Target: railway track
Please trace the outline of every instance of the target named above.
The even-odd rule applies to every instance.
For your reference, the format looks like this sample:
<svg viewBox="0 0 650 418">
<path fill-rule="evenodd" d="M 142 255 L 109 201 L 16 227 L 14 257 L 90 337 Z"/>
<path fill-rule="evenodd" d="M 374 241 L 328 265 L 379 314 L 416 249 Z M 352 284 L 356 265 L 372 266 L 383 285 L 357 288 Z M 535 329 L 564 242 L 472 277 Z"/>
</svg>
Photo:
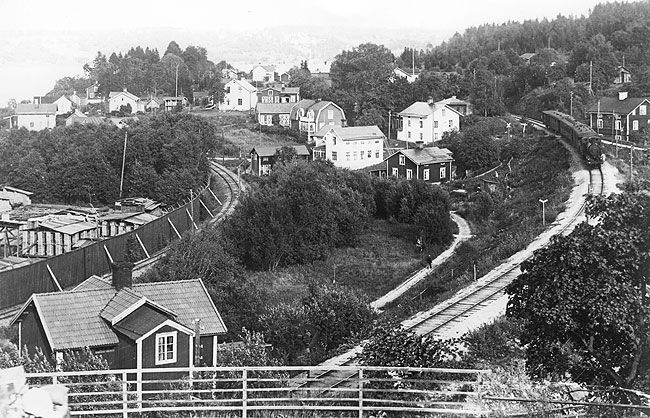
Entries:
<svg viewBox="0 0 650 418">
<path fill-rule="evenodd" d="M 222 190 L 224 196 L 223 201 L 215 195 L 212 196 L 222 205 L 219 211 L 207 223 L 211 225 L 219 222 L 233 212 L 239 200 L 241 183 L 239 182 L 236 174 L 224 167 L 212 161 L 210 164 L 211 173 L 223 180 L 220 185 L 220 193 Z M 148 258 L 135 263 L 133 270 L 133 277 L 136 278 L 143 274 L 152 267 L 162 257 L 167 253 L 170 247 L 165 247 Z M 8 324 L 9 320 L 20 310 L 21 304 L 0 311 L 0 325 Z M 107 273 L 103 277 L 110 277 L 111 273 Z"/>
</svg>

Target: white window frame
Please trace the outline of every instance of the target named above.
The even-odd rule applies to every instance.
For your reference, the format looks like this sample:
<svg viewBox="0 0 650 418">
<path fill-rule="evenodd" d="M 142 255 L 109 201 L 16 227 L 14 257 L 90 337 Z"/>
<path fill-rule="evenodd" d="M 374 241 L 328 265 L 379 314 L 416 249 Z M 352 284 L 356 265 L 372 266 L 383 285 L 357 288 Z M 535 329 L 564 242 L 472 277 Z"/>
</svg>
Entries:
<svg viewBox="0 0 650 418">
<path fill-rule="evenodd" d="M 420 119 L 419 124 L 420 126 L 418 127 L 423 128 L 423 121 L 421 120 Z"/>
<path fill-rule="evenodd" d="M 332 110 L 328 110 L 327 116 L 328 120 L 334 118 L 334 111 Z"/>
<path fill-rule="evenodd" d="M 602 129 L 603 127 L 603 120 L 602 118 L 598 118 L 597 121 L 597 127 L 598 129 Z"/>
<path fill-rule="evenodd" d="M 178 343 L 178 331 L 173 331 L 171 332 L 159 333 L 155 335 L 155 364 L 160 365 L 176 363 L 177 359 Z M 170 358 L 160 359 L 160 355 L 161 353 L 160 348 L 162 347 L 160 343 L 160 339 L 165 339 L 165 347 L 167 344 L 166 340 L 168 337 L 172 337 L 172 352 L 171 350 L 172 357 Z"/>
<path fill-rule="evenodd" d="M 401 154 L 399 156 L 399 165 L 405 165 L 405 156 Z"/>
<path fill-rule="evenodd" d="M 615 130 L 620 131 L 621 129 L 621 122 L 620 120 L 616 120 L 615 123 Z"/>
<path fill-rule="evenodd" d="M 337 159 L 337 153 L 336 151 L 332 151 L 332 161 L 336 161 Z"/>
<path fill-rule="evenodd" d="M 452 128 L 453 128 L 454 124 L 453 125 L 453 120 L 449 120 L 449 127 Z"/>
<path fill-rule="evenodd" d="M 397 167 L 393 167 L 392 170 L 392 176 L 397 177 L 399 177 L 399 169 Z"/>
<path fill-rule="evenodd" d="M 637 131 L 639 129 L 639 125 L 638 120 L 633 120 L 632 123 L 632 129 L 633 131 Z"/>
<path fill-rule="evenodd" d="M 440 167 L 440 179 L 442 180 L 446 178 L 446 167 Z"/>
<path fill-rule="evenodd" d="M 413 173 L 412 169 L 406 169 L 406 179 L 409 180 L 413 178 Z"/>
<path fill-rule="evenodd" d="M 429 177 L 430 169 L 424 169 L 423 172 L 423 180 L 427 181 L 428 179 L 429 181 Z"/>
<path fill-rule="evenodd" d="M 647 113 L 646 105 L 641 105 L 639 108 L 639 115 L 646 115 Z"/>
<path fill-rule="evenodd" d="M 438 125 L 438 121 L 434 121 L 434 128 L 438 128 L 439 126 Z"/>
</svg>

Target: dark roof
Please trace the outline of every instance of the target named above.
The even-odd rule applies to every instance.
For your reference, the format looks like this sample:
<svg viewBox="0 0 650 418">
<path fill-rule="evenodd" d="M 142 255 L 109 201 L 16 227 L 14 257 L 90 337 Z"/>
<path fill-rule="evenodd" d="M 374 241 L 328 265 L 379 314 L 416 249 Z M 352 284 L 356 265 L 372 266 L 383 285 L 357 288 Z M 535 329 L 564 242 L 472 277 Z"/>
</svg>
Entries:
<svg viewBox="0 0 650 418">
<path fill-rule="evenodd" d="M 615 113 L 623 115 L 628 115 L 641 104 L 645 101 L 650 104 L 647 98 L 627 98 L 623 100 L 620 100 L 616 97 L 603 97 L 599 100 L 600 104 L 600 107 L 598 102 L 588 107 L 587 113 L 598 113 L 600 108 L 600 113 L 609 113 L 607 114 Z"/>
<path fill-rule="evenodd" d="M 291 112 L 291 118 L 292 120 L 296 120 L 298 119 L 299 109 L 301 108 L 306 110 L 307 109 L 311 106 L 317 102 L 315 100 L 307 99 L 302 99 L 297 103 L 293 105 Z"/>
<path fill-rule="evenodd" d="M 257 103 L 257 113 L 268 114 L 290 114 L 293 107 L 296 103 Z"/>
<path fill-rule="evenodd" d="M 416 164 L 419 165 L 436 163 L 441 162 L 453 161 L 452 152 L 445 148 L 431 147 L 423 147 L 422 149 L 416 148 L 406 149 L 400 150 L 388 157 L 400 153 L 404 155 Z"/>
<path fill-rule="evenodd" d="M 147 305 L 145 305 L 138 308 L 131 314 L 114 325 L 114 329 L 125 335 L 133 340 L 136 340 L 144 335 L 148 332 L 169 319 L 169 316 Z"/>
<path fill-rule="evenodd" d="M 261 157 L 265 157 L 274 156 L 278 150 L 282 148 L 282 145 L 263 145 L 261 146 L 257 146 L 252 149 L 250 153 L 255 152 Z M 310 155 L 309 151 L 305 145 L 291 145 L 295 149 L 298 156 L 306 156 Z"/>
<path fill-rule="evenodd" d="M 127 327 L 127 325 L 150 323 L 155 315 L 149 314 L 145 319 L 130 318 L 136 312 L 150 312 L 139 308 L 146 306 L 189 329 L 193 329 L 195 318 L 201 319 L 201 335 L 214 335 L 226 333 L 226 328 L 220 315 L 200 279 L 165 282 L 135 284 L 129 289 L 116 290 L 106 279 L 92 276 L 73 290 L 53 293 L 33 294 L 12 320 L 12 325 L 31 304 L 35 306 L 50 346 L 54 350 L 58 350 L 117 345 L 118 338 L 111 322 L 116 320 L 123 325 L 118 331 L 124 333 L 125 326 L 136 334 L 139 328 Z"/>
</svg>

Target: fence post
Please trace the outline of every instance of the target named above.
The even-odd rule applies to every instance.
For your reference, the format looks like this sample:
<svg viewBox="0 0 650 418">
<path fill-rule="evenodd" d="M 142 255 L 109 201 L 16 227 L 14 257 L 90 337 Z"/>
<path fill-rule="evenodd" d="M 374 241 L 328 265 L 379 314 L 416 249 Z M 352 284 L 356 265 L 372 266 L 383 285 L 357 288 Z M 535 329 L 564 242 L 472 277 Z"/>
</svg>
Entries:
<svg viewBox="0 0 650 418">
<path fill-rule="evenodd" d="M 247 416 L 247 370 L 243 368 L 242 373 L 242 418 L 246 418 Z"/>
<path fill-rule="evenodd" d="M 127 374 L 126 372 L 122 372 L 122 395 L 123 409 L 123 413 L 122 411 L 123 418 L 128 418 L 128 402 L 127 381 Z"/>
<path fill-rule="evenodd" d="M 359 418 L 363 418 L 363 388 L 364 384 L 363 379 L 363 369 L 360 368 L 358 372 L 358 379 L 359 377 L 358 386 L 359 410 L 358 415 Z"/>
<path fill-rule="evenodd" d="M 482 372 L 477 372 L 477 401 L 480 403 L 482 403 L 482 390 L 481 392 L 482 381 L 481 376 L 482 378 Z"/>
</svg>

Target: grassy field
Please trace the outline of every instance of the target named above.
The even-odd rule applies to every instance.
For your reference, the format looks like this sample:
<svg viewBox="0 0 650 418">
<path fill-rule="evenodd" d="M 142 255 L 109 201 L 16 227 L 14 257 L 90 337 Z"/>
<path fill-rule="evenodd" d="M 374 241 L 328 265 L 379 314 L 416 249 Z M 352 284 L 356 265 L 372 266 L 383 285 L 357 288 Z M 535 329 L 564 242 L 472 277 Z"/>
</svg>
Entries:
<svg viewBox="0 0 650 418">
<path fill-rule="evenodd" d="M 308 284 L 312 281 L 333 281 L 362 291 L 372 300 L 379 298 L 402 282 L 413 272 L 422 266 L 422 260 L 415 247 L 417 229 L 410 225 L 394 223 L 382 220 L 374 220 L 360 238 L 358 246 L 353 248 L 339 248 L 326 260 L 307 265 L 289 267 L 270 272 L 261 272 L 249 273 L 255 281 L 267 283 L 267 290 L 270 295 L 269 299 L 275 303 L 289 302 L 301 299 L 306 293 Z"/>
</svg>

